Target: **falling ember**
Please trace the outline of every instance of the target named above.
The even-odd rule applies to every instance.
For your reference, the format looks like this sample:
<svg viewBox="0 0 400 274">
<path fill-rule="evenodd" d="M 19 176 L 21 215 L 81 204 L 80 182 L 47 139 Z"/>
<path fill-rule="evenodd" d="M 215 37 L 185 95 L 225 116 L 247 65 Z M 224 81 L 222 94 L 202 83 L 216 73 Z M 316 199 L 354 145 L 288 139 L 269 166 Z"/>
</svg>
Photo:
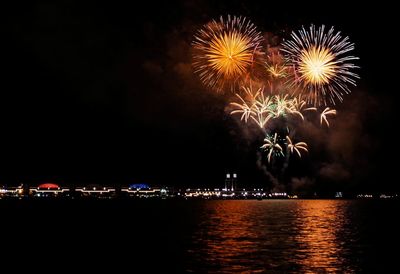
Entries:
<svg viewBox="0 0 400 274">
<path fill-rule="evenodd" d="M 199 75 L 202 82 L 207 86 L 216 90 L 221 90 L 227 85 L 232 85 L 239 81 L 247 75 L 254 61 L 255 55 L 261 53 L 261 46 L 260 44 L 263 39 L 261 35 L 253 24 L 244 17 L 228 16 L 226 20 L 221 16 L 219 21 L 214 20 L 204 26 L 198 31 L 192 44 L 194 49 L 193 60 L 193 65 L 195 72 Z"/>
<path fill-rule="evenodd" d="M 348 37 L 342 37 L 339 32 L 335 33 L 333 27 L 326 32 L 325 26 L 323 25 L 317 29 L 312 25 L 308 31 L 304 28 L 297 32 L 292 32 L 291 37 L 293 39 L 284 42 L 281 49 L 287 61 L 294 69 L 294 73 L 289 82 L 293 88 L 297 86 L 297 90 L 307 98 L 307 101 L 315 105 L 326 105 L 329 103 L 335 104 L 337 100 L 342 101 L 344 93 L 350 93 L 349 85 L 356 85 L 355 79 L 360 78 L 357 74 L 351 71 L 358 67 L 351 62 L 359 58 L 347 54 L 354 49 L 354 44 L 350 42 Z"/>
</svg>

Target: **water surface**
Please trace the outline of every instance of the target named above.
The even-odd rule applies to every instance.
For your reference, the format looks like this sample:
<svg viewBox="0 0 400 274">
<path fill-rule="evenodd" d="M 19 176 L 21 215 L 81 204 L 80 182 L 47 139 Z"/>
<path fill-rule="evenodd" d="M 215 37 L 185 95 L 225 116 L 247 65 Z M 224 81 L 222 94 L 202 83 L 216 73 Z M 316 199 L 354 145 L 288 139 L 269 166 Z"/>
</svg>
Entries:
<svg viewBox="0 0 400 274">
<path fill-rule="evenodd" d="M 397 271 L 397 252 L 400 227 L 397 220 L 400 205 L 399 201 L 377 200 L 236 200 L 228 201 L 198 200 L 151 200 L 129 201 L 110 200 L 106 201 L 0 201 L 2 249 L 7 251 L 4 261 L 19 259 L 20 266 L 45 265 L 47 260 L 72 272 L 79 266 L 80 271 L 108 270 L 115 273 L 218 273 L 377 273 Z M 9 243 L 4 238 L 13 240 Z"/>
</svg>

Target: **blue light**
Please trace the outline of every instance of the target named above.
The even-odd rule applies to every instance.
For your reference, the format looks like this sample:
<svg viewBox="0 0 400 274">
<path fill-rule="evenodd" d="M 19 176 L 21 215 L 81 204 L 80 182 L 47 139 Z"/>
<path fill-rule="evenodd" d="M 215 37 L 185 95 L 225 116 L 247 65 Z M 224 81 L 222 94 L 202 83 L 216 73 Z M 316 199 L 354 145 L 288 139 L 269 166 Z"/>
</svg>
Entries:
<svg viewBox="0 0 400 274">
<path fill-rule="evenodd" d="M 133 184 L 129 186 L 129 188 L 134 189 L 149 189 L 150 187 L 149 185 L 142 183 L 140 184 Z"/>
</svg>

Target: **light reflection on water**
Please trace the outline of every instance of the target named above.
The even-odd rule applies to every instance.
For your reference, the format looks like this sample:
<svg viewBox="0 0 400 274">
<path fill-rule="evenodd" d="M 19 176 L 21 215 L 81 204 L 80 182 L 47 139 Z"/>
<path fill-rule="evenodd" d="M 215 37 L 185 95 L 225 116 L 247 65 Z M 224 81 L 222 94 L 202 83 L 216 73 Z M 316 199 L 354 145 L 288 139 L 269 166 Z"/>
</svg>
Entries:
<svg viewBox="0 0 400 274">
<path fill-rule="evenodd" d="M 7 262 L 17 258 L 26 266 L 39 265 L 34 256 L 46 254 L 46 262 L 68 258 L 71 273 L 85 264 L 90 273 L 102 273 L 108 264 L 115 273 L 126 273 L 127 262 L 134 273 L 329 273 L 399 273 L 398 254 L 400 224 L 397 217 L 400 210 L 400 200 L 266 200 L 262 201 L 246 200 L 167 200 L 13 200 L 0 202 L 0 211 L 2 215 L 1 235 L 13 241 L 2 241 L 2 249 L 6 251 L 3 261 Z M 39 253 L 37 243 L 26 239 L 38 236 L 43 238 L 46 244 L 41 244 Z M 49 215 L 49 207 L 58 213 Z M 96 265 L 88 256 L 95 258 Z M 146 271 L 138 271 L 143 266 Z"/>
<path fill-rule="evenodd" d="M 346 243 L 355 237 L 356 228 L 349 226 L 347 213 L 350 201 L 326 200 L 275 200 L 271 201 L 211 201 L 204 205 L 204 210 L 201 215 L 201 220 L 192 237 L 190 246 L 187 251 L 190 263 L 185 270 L 194 272 L 207 271 L 223 273 L 241 272 L 264 273 L 298 272 L 305 273 L 335 273 L 339 272 L 354 273 L 359 272 L 358 266 L 349 259 L 349 250 Z"/>
</svg>

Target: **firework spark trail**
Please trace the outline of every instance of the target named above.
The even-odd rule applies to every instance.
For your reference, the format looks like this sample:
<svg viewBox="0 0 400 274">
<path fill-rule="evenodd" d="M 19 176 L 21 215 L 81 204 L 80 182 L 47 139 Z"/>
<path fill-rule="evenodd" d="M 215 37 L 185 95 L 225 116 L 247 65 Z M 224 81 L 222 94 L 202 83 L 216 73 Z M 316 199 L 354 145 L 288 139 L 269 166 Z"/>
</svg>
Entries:
<svg viewBox="0 0 400 274">
<path fill-rule="evenodd" d="M 288 68 L 285 59 L 284 60 L 278 50 L 275 54 L 275 52 L 268 54 L 267 59 L 264 65 L 268 76 L 274 80 L 284 78 L 288 76 Z"/>
<path fill-rule="evenodd" d="M 335 109 L 331 109 L 328 107 L 324 109 L 320 115 L 320 124 L 322 125 L 324 121 L 325 123 L 329 128 L 330 125 L 327 119 L 327 116 L 330 115 L 336 115 L 336 113 L 337 113 Z"/>
<path fill-rule="evenodd" d="M 258 89 L 255 93 L 251 87 L 241 87 L 245 91 L 245 95 L 243 97 L 239 94 L 235 94 L 238 99 L 239 97 L 240 103 L 232 102 L 229 104 L 235 108 L 231 113 L 232 114 L 242 113 L 241 120 L 245 120 L 246 124 L 249 117 L 262 129 L 263 129 L 271 117 L 269 113 L 268 107 L 270 103 L 270 97 L 265 97 L 263 92 L 264 88 L 262 87 Z"/>
<path fill-rule="evenodd" d="M 249 104 L 238 94 L 234 94 L 240 99 L 241 103 L 232 102 L 231 105 L 238 108 L 232 111 L 231 110 L 231 114 L 242 113 L 241 120 L 244 120 L 247 124 L 247 122 L 249 118 L 253 113 L 253 105 L 250 104 L 250 107 Z"/>
<path fill-rule="evenodd" d="M 293 154 L 295 150 L 301 159 L 301 156 L 300 149 L 305 151 L 308 152 L 308 145 L 304 142 L 293 143 L 289 136 L 286 136 L 287 144 L 287 146 L 291 153 L 292 154 Z"/>
<path fill-rule="evenodd" d="M 268 73 L 273 77 L 279 79 L 279 78 L 283 78 L 287 77 L 287 73 L 286 70 L 287 70 L 286 66 L 284 66 L 276 64 L 268 64 L 268 62 L 265 66 Z"/>
<path fill-rule="evenodd" d="M 304 116 L 302 113 L 302 112 L 309 111 L 315 111 L 318 109 L 315 107 L 306 107 L 307 105 L 306 101 L 301 94 L 292 99 L 290 109 L 291 113 L 299 115 L 302 119 L 304 122 Z"/>
<path fill-rule="evenodd" d="M 270 163 L 272 155 L 280 156 L 284 156 L 282 147 L 278 143 L 277 137 L 277 133 L 275 133 L 274 136 L 269 135 L 268 134 L 264 140 L 265 144 L 260 147 L 261 148 L 267 151 L 268 151 L 267 158 L 269 163 Z"/>
<path fill-rule="evenodd" d="M 236 82 L 247 75 L 253 63 L 256 54 L 261 54 L 261 43 L 263 39 L 262 35 L 250 21 L 244 17 L 228 16 L 226 20 L 221 16 L 219 21 L 212 21 L 201 28 L 195 36 L 193 43 L 194 52 L 193 59 L 193 64 L 195 72 L 199 74 L 201 81 L 207 86 L 213 89 L 222 90 L 226 84 L 231 84 Z"/>
<path fill-rule="evenodd" d="M 276 95 L 274 96 L 275 100 L 275 108 L 273 112 L 274 117 L 286 116 L 287 114 L 293 112 L 291 111 L 292 105 L 292 100 L 288 99 L 288 94 L 286 94 L 282 96 L 280 95 Z"/>
<path fill-rule="evenodd" d="M 342 101 L 344 93 L 350 93 L 349 84 L 355 86 L 358 75 L 351 70 L 359 67 L 352 63 L 352 61 L 360 58 L 346 54 L 354 49 L 354 44 L 350 42 L 348 37 L 342 37 L 340 32 L 335 33 L 333 27 L 326 32 L 324 24 L 317 29 L 312 24 L 308 31 L 303 28 L 297 32 L 292 32 L 291 37 L 293 39 L 284 42 L 281 49 L 287 61 L 294 69 L 294 77 L 291 77 L 290 84 L 293 87 L 298 87 L 302 93 L 306 96 L 307 100 L 315 105 L 327 105 L 328 101 L 334 105 L 336 100 Z"/>
<path fill-rule="evenodd" d="M 253 111 L 255 114 L 252 118 L 261 129 L 265 128 L 265 127 L 268 122 L 272 117 L 270 110 L 273 103 L 270 96 L 265 96 L 264 92 L 264 88 L 259 88 L 254 97 L 254 102 L 255 102 L 254 106 Z"/>
<path fill-rule="evenodd" d="M 349 86 L 355 86 L 359 76 L 352 71 L 359 67 L 352 63 L 359 58 L 348 54 L 354 50 L 354 44 L 350 42 L 348 37 L 342 37 L 340 32 L 335 32 L 334 28 L 326 29 L 324 25 L 317 27 L 313 25 L 308 29 L 303 29 L 291 32 L 291 39 L 283 42 L 279 47 L 262 47 L 263 36 L 249 20 L 244 17 L 232 17 L 228 15 L 227 19 L 221 16 L 219 20 L 214 20 L 205 25 L 196 33 L 193 43 L 193 63 L 194 71 L 200 76 L 200 80 L 209 88 L 219 91 L 225 91 L 228 87 L 235 92 L 235 100 L 230 103 L 230 115 L 240 115 L 240 120 L 259 127 L 266 136 L 261 147 L 267 154 L 268 164 L 276 157 L 286 156 L 286 167 L 290 155 L 296 154 L 301 158 L 303 153 L 308 151 L 308 146 L 306 142 L 292 143 L 293 134 L 289 135 L 289 125 L 296 126 L 300 119 L 304 121 L 308 112 L 315 111 L 322 106 L 326 107 L 319 115 L 319 125 L 331 126 L 328 119 L 337 113 L 335 109 L 329 108 L 328 104 L 334 104 L 338 101 L 342 102 L 344 94 L 350 93 Z M 286 138 L 280 138 L 277 132 L 287 126 L 287 133 Z"/>
<path fill-rule="evenodd" d="M 244 87 L 242 88 L 245 92 L 245 96 L 235 95 L 241 102 L 231 102 L 230 105 L 235 108 L 231 112 L 231 114 L 241 114 L 241 120 L 245 120 L 246 124 L 249 118 L 253 120 L 261 129 L 264 129 L 270 120 L 282 117 L 288 117 L 288 115 L 297 115 L 304 121 L 304 116 L 301 112 L 317 109 L 313 107 L 309 108 L 305 108 L 306 104 L 305 100 L 300 96 L 292 98 L 287 94 L 283 95 L 266 95 L 263 86 L 256 91 L 253 91 L 251 87 Z"/>
</svg>

